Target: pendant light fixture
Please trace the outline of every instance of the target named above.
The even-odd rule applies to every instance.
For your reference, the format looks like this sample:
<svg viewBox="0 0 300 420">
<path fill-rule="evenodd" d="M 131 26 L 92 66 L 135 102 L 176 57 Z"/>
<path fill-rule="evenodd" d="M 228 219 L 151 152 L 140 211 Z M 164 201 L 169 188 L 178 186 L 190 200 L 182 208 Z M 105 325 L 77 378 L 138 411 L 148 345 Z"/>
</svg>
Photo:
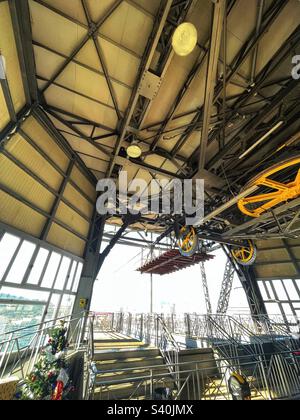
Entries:
<svg viewBox="0 0 300 420">
<path fill-rule="evenodd" d="M 126 150 L 128 157 L 135 159 L 139 158 L 142 154 L 142 150 L 137 141 L 133 141 L 127 148 Z"/>
<path fill-rule="evenodd" d="M 198 36 L 197 31 L 195 27 L 192 23 L 186 22 L 179 25 L 176 29 L 173 36 L 172 41 L 172 45 L 174 50 L 177 55 L 182 56 L 186 56 L 190 54 L 194 49 L 197 43 Z"/>
</svg>

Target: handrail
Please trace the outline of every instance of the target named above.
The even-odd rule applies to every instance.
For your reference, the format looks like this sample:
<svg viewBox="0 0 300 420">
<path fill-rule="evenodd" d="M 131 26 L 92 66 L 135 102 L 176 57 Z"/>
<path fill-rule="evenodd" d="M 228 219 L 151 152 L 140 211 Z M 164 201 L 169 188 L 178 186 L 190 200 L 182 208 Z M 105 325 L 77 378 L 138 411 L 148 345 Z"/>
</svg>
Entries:
<svg viewBox="0 0 300 420">
<path fill-rule="evenodd" d="M 49 332 L 58 321 L 66 320 L 67 335 L 70 346 L 73 350 L 78 350 L 82 343 L 82 334 L 85 323 L 86 312 L 82 312 L 82 317 L 72 317 L 71 315 L 50 320 L 37 325 L 38 329 L 32 331 L 33 326 L 24 327 L 1 335 L 5 337 L 0 343 L 0 378 L 14 374 L 20 373 L 20 379 L 24 379 L 32 369 L 36 362 L 41 349 L 45 346 L 47 336 Z M 24 339 L 31 338 L 27 344 Z M 23 334 L 15 335 L 22 330 Z M 31 330 L 25 333 L 24 332 L 25 330 Z"/>
<path fill-rule="evenodd" d="M 39 327 L 41 331 L 41 326 L 45 324 L 52 323 L 64 320 L 65 319 L 77 319 L 82 318 L 83 314 L 87 314 L 85 313 L 87 312 L 83 311 L 79 313 L 74 315 L 74 317 L 79 317 L 77 318 L 72 318 L 72 315 L 70 315 L 66 316 L 43 321 L 42 323 L 36 324 L 31 325 L 7 332 L 2 333 L 1 332 L 0 337 L 6 335 L 14 334 L 20 331 L 26 330 L 27 329 L 31 329 L 35 327 Z"/>
</svg>

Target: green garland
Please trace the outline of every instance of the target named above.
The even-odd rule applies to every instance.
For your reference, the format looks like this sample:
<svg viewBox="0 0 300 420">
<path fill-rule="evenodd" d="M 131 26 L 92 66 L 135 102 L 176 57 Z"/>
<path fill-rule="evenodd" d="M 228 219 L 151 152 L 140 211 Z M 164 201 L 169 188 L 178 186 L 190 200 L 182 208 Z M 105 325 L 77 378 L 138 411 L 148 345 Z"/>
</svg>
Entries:
<svg viewBox="0 0 300 420">
<path fill-rule="evenodd" d="M 49 339 L 48 343 L 41 353 L 38 362 L 35 364 L 33 369 L 26 379 L 25 384 L 20 392 L 16 396 L 17 399 L 26 400 L 40 400 L 65 399 L 69 392 L 73 390 L 72 385 L 67 373 L 68 366 L 65 360 L 66 351 L 68 347 L 68 344 L 66 334 L 65 322 L 61 321 L 60 325 L 55 327 L 49 331 Z M 63 392 L 57 397 L 56 389 L 59 382 L 63 384 Z"/>
</svg>

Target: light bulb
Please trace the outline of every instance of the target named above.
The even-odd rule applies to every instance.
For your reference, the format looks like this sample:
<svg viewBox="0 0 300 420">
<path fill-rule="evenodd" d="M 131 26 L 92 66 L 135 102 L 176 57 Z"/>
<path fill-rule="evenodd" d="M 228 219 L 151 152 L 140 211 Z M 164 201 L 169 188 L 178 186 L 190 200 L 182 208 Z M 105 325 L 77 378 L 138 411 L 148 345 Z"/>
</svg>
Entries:
<svg viewBox="0 0 300 420">
<path fill-rule="evenodd" d="M 138 158 L 142 155 L 142 151 L 140 147 L 137 143 L 134 142 L 130 145 L 129 145 L 126 151 L 128 156 L 131 158 L 137 159 Z"/>
<path fill-rule="evenodd" d="M 197 43 L 198 34 L 195 26 L 191 23 L 186 22 L 178 26 L 174 33 L 172 40 L 172 45 L 174 50 L 177 55 L 182 56 L 186 56 L 190 54 L 194 49 Z"/>
</svg>

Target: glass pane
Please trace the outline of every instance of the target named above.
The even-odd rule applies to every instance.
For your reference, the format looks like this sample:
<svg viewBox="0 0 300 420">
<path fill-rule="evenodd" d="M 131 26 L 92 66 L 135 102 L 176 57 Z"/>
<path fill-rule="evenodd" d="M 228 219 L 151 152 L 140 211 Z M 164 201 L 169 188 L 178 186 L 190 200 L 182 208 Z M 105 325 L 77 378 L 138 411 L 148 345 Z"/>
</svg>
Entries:
<svg viewBox="0 0 300 420">
<path fill-rule="evenodd" d="M 0 297 L 1 299 L 5 299 L 14 300 L 12 299 L 22 300 L 37 301 L 45 303 L 48 301 L 49 296 L 49 292 L 40 291 L 17 288 L 6 287 L 2 287 L 0 293 Z"/>
<path fill-rule="evenodd" d="M 265 301 L 269 300 L 267 294 L 263 283 L 265 282 L 260 281 L 259 283 L 258 281 L 259 288 L 261 292 L 263 300 Z"/>
<path fill-rule="evenodd" d="M 275 298 L 274 294 L 269 281 L 265 281 L 265 285 L 270 297 L 268 300 L 274 300 Z"/>
<path fill-rule="evenodd" d="M 266 303 L 266 308 L 269 315 L 281 315 L 281 311 L 279 305 L 276 303 Z"/>
<path fill-rule="evenodd" d="M 48 256 L 49 255 L 49 251 L 45 249 L 41 248 L 36 258 L 28 280 L 27 283 L 37 285 L 39 281 L 41 275 Z"/>
<path fill-rule="evenodd" d="M 67 286 L 66 288 L 67 290 L 71 290 L 72 285 L 73 283 L 73 279 L 75 274 L 76 266 L 77 268 L 77 263 L 78 262 L 74 261 L 73 262 L 70 274 L 68 280 Z"/>
<path fill-rule="evenodd" d="M 42 287 L 48 288 L 52 288 L 53 284 L 57 271 L 61 259 L 61 255 L 58 254 L 54 252 L 52 254 L 42 282 Z"/>
<path fill-rule="evenodd" d="M 16 250 L 19 243 L 20 243 L 20 239 L 12 235 L 6 233 L 3 238 L 0 244 L 0 253 L 1 257 L 0 262 L 0 280 L 1 280 L 8 266 L 13 255 Z"/>
<path fill-rule="evenodd" d="M 50 320 L 54 319 L 61 295 L 57 294 L 53 294 L 51 297 L 48 310 L 46 315 L 45 320 Z"/>
<path fill-rule="evenodd" d="M 293 316 L 293 312 L 290 304 L 282 304 L 282 305 L 285 315 L 289 316 Z"/>
<path fill-rule="evenodd" d="M 300 298 L 300 297 L 294 285 L 292 280 L 283 280 L 286 288 L 289 295 L 290 300 L 299 300 Z"/>
<path fill-rule="evenodd" d="M 19 345 L 21 349 L 25 347 L 29 344 L 33 337 L 34 332 L 37 331 L 38 327 L 37 325 L 41 322 L 42 316 L 44 312 L 45 306 L 43 305 L 27 304 L 14 303 L 10 304 L 0 304 L 0 341 L 6 337 L 4 336 L 1 337 L 1 334 L 18 330 L 25 327 L 33 327 L 25 329 L 27 330 L 15 332 L 14 337 L 19 337 Z"/>
<path fill-rule="evenodd" d="M 277 296 L 279 300 L 287 300 L 288 298 L 281 281 L 279 280 L 275 280 L 277 281 L 273 281 L 273 285 L 275 289 Z"/>
<path fill-rule="evenodd" d="M 75 279 L 72 292 L 77 292 L 78 287 L 83 267 L 83 264 L 81 263 L 79 263 L 78 266 Z"/>
<path fill-rule="evenodd" d="M 54 289 L 63 290 L 66 280 L 71 261 L 71 259 L 67 257 L 63 257 L 63 259 L 60 268 L 54 287 Z"/>
<path fill-rule="evenodd" d="M 75 298 L 75 296 L 69 295 L 64 295 L 62 301 L 59 311 L 58 316 L 58 318 L 70 315 L 72 311 Z"/>
<path fill-rule="evenodd" d="M 6 279 L 6 282 L 20 284 L 22 281 L 31 259 L 35 249 L 36 245 L 28 241 L 24 241 L 18 253 L 12 266 Z"/>
</svg>

